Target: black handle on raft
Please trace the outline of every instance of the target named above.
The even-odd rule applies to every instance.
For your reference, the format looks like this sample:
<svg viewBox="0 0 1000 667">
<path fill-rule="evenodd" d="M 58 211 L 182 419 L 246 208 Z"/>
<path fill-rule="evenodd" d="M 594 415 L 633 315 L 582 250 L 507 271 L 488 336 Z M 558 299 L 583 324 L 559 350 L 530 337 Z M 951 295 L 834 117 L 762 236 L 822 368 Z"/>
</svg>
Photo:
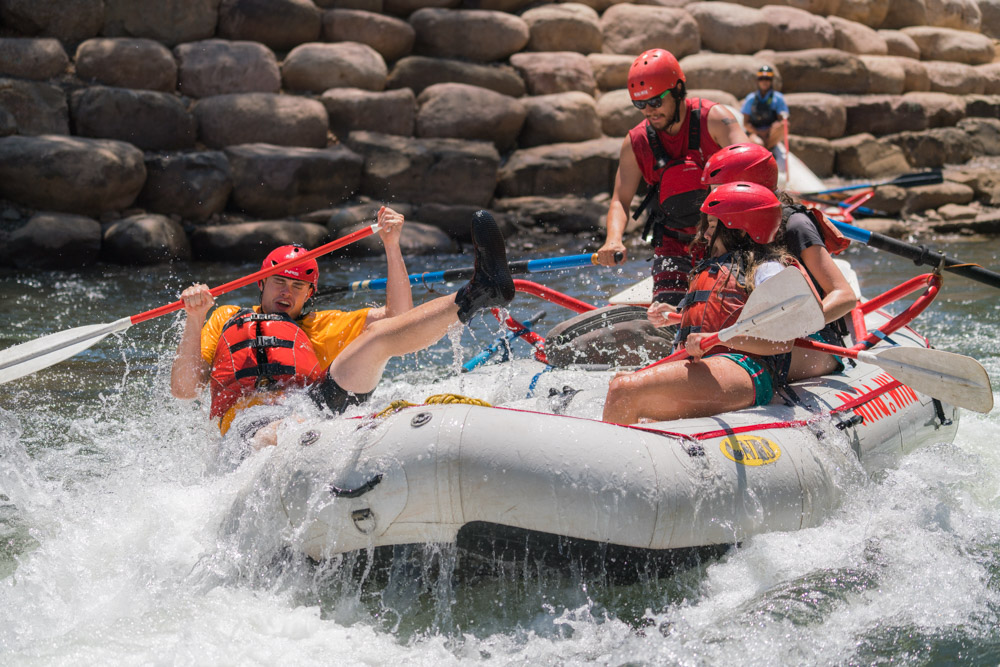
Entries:
<svg viewBox="0 0 1000 667">
<path fill-rule="evenodd" d="M 909 243 L 903 242 L 872 231 L 867 245 L 882 250 L 910 259 L 916 264 L 937 267 L 943 265 L 944 270 L 979 282 L 1000 289 L 1000 274 L 978 265 L 967 263 L 930 250 L 924 245 L 917 246 Z"/>
</svg>

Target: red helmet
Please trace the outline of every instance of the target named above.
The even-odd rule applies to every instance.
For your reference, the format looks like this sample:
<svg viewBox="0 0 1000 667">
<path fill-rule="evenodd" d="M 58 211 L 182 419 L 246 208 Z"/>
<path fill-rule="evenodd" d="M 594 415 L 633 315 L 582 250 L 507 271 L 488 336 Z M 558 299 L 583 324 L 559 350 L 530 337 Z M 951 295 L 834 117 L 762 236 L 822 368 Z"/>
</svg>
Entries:
<svg viewBox="0 0 1000 667">
<path fill-rule="evenodd" d="M 717 185 L 737 181 L 747 181 L 759 184 L 773 190 L 777 189 L 778 171 L 776 161 L 772 153 L 763 146 L 753 143 L 741 143 L 724 147 L 710 157 L 705 166 L 701 181 L 705 185 Z"/>
<path fill-rule="evenodd" d="M 651 49 L 639 55 L 631 65 L 628 75 L 628 88 L 632 100 L 645 99 L 655 95 L 660 95 L 666 91 L 672 89 L 680 82 L 686 82 L 685 77 L 676 58 L 669 51 L 662 49 Z"/>
<path fill-rule="evenodd" d="M 310 283 L 315 291 L 318 284 L 319 268 L 315 259 L 310 259 L 300 264 L 291 266 L 275 274 Z M 304 247 L 295 245 L 286 245 L 277 248 L 269 253 L 265 258 L 262 264 L 262 269 L 266 269 L 307 252 Z M 257 284 L 262 287 L 263 282 Z"/>
<path fill-rule="evenodd" d="M 719 219 L 726 227 L 743 230 L 758 244 L 770 243 L 774 238 L 781 223 L 781 205 L 772 190 L 756 183 L 744 182 L 734 182 L 720 185 L 707 197 L 700 210 Z"/>
</svg>

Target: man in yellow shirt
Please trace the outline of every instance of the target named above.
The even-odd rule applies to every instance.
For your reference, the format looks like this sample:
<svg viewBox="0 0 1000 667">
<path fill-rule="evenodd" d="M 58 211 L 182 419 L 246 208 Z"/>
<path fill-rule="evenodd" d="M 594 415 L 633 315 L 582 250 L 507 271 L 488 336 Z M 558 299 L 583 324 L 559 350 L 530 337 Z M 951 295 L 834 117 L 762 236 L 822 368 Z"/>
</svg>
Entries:
<svg viewBox="0 0 1000 667">
<path fill-rule="evenodd" d="M 502 234 L 487 211 L 476 212 L 472 229 L 476 271 L 471 280 L 454 294 L 443 296 L 414 307 L 407 273 L 399 242 L 404 216 L 384 206 L 377 215 L 388 264 L 385 306 L 348 312 L 320 311 L 302 314 L 318 283 L 318 266 L 314 260 L 289 268 L 260 282 L 261 303 L 252 310 L 229 306 L 219 306 L 205 324 L 205 317 L 216 301 L 205 284 L 189 286 L 181 295 L 187 317 L 171 373 L 171 394 L 180 399 L 196 399 L 209 384 L 212 391 L 211 417 L 219 417 L 223 435 L 233 428 L 240 443 L 255 449 L 274 443 L 278 422 L 291 412 L 281 404 L 280 393 L 269 389 L 308 386 L 312 397 L 335 412 L 365 402 L 377 385 L 389 359 L 421 350 L 439 340 L 451 325 L 459 321 L 465 323 L 482 308 L 504 306 L 514 297 L 514 287 L 507 263 Z M 264 263 L 265 268 L 286 260 L 305 249 L 285 245 L 269 254 Z"/>
</svg>

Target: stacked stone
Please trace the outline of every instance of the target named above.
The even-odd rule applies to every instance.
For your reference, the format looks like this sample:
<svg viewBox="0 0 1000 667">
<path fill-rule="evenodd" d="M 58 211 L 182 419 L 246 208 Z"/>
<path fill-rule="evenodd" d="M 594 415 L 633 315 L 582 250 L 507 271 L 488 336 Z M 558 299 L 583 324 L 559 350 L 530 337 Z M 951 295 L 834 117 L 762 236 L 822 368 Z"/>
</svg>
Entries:
<svg viewBox="0 0 1000 667">
<path fill-rule="evenodd" d="M 185 259 L 255 260 L 276 243 L 301 242 L 312 247 L 370 219 L 380 202 L 390 202 L 410 217 L 404 248 L 409 252 L 445 252 L 465 238 L 473 210 L 490 208 L 509 232 L 518 226 L 599 234 L 623 136 L 641 118 L 624 91 L 628 66 L 646 48 L 667 47 L 681 60 L 691 93 L 733 105 L 754 88 L 757 68 L 770 64 L 791 107 L 792 149 L 821 177 L 870 178 L 1000 154 L 1000 63 L 994 63 L 1000 27 L 1000 0 L 789 0 L 784 4 L 660 0 L 649 5 L 600 0 L 549 4 L 521 0 L 0 0 L 0 135 L 1 263 L 70 267 L 99 260 L 133 264 Z M 1000 186 L 987 173 L 968 172 L 925 195 L 880 191 L 879 207 L 892 213 L 974 200 L 1000 204 Z M 358 249 L 377 252 L 377 242 Z"/>
</svg>

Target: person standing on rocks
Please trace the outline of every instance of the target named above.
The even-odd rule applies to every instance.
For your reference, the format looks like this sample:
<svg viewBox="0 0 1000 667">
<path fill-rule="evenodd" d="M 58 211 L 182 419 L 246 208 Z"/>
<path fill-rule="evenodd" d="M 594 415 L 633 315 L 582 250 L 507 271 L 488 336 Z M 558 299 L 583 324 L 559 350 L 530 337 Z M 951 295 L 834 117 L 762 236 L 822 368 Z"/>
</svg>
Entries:
<svg viewBox="0 0 1000 667">
<path fill-rule="evenodd" d="M 687 97 L 685 76 L 674 56 L 664 49 L 652 49 L 641 54 L 631 65 L 628 76 L 628 88 L 633 104 L 644 114 L 644 120 L 633 128 L 623 142 L 611 201 L 606 220 L 606 239 L 598 254 L 599 264 L 613 266 L 628 256 L 622 240 L 628 220 L 632 201 L 642 180 L 647 184 L 648 194 L 633 216 L 636 220 L 647 207 L 649 211 L 643 236 L 653 244 L 654 302 L 676 306 L 687 291 L 688 275 L 692 268 L 690 247 L 700 216 L 699 209 L 709 190 L 701 183 L 701 172 L 708 158 L 722 147 L 749 141 L 734 115 L 726 107 L 704 99 Z"/>
<path fill-rule="evenodd" d="M 366 401 L 377 385 L 390 358 L 416 352 L 438 341 L 455 322 L 467 323 L 482 308 L 507 306 L 515 292 L 507 261 L 502 233 L 489 213 L 479 210 L 473 218 L 472 235 L 475 252 L 475 272 L 470 281 L 456 292 L 413 307 L 410 285 L 399 242 L 404 216 L 393 210 L 382 206 L 377 215 L 388 264 L 385 307 L 346 311 L 305 311 L 306 303 L 317 289 L 319 270 L 316 260 L 307 261 L 260 281 L 260 304 L 250 309 L 221 305 L 205 323 L 205 317 L 216 301 L 204 283 L 185 288 L 181 296 L 187 318 L 171 372 L 171 392 L 176 399 L 196 399 L 208 384 L 211 390 L 210 417 L 217 418 L 228 449 L 237 460 L 254 450 L 275 443 L 279 422 L 293 413 L 283 402 L 283 389 L 305 386 L 316 403 L 337 413 Z M 264 259 L 263 269 L 293 258 L 306 250 L 299 246 L 281 246 Z"/>
<path fill-rule="evenodd" d="M 749 94 L 744 100 L 741 111 L 744 117 L 744 127 L 751 140 L 762 145 L 769 150 L 773 150 L 784 138 L 786 122 L 789 116 L 789 108 L 782 94 L 773 89 L 775 72 L 769 65 L 763 65 L 757 72 L 757 90 Z"/>
</svg>

